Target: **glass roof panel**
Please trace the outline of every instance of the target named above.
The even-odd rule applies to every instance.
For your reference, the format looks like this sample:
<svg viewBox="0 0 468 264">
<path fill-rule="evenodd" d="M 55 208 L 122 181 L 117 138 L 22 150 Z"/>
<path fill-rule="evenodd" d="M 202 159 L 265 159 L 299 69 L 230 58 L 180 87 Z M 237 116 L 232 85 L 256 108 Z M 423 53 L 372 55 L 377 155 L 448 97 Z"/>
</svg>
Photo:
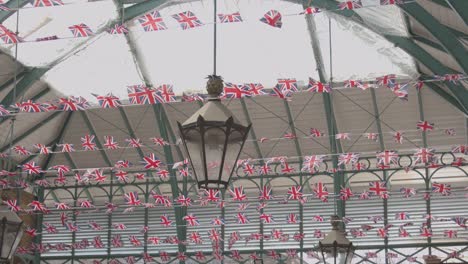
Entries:
<svg viewBox="0 0 468 264">
<path fill-rule="evenodd" d="M 317 32 L 324 62 L 327 73 L 330 74 L 329 15 L 331 20 L 332 57 L 333 63 L 333 77 L 335 81 L 343 81 L 349 79 L 372 79 L 376 77 L 388 74 L 395 74 L 400 77 L 406 77 L 410 78 L 417 75 L 415 66 L 412 57 L 402 50 L 396 47 L 381 36 L 362 26 L 348 19 L 326 12 L 315 15 L 315 19 L 317 27 Z"/>
<path fill-rule="evenodd" d="M 111 35 L 105 32 L 97 36 L 92 44 L 56 66 L 46 73 L 45 79 L 50 85 L 66 95 L 82 96 L 91 101 L 96 101 L 92 93 L 103 95 L 111 92 L 115 95 L 121 98 L 127 98 L 126 86 L 143 83 L 136 69 L 135 65 L 125 38 L 123 35 Z"/>
<path fill-rule="evenodd" d="M 94 32 L 103 27 L 109 22 L 117 18 L 117 14 L 115 6 L 112 1 L 101 1 L 91 2 L 79 0 L 64 0 L 64 6 L 42 7 L 35 8 L 30 4 L 26 5 L 19 13 L 19 35 L 26 41 L 18 45 L 18 57 L 19 61 L 28 66 L 43 66 L 47 65 L 68 52 L 82 43 L 90 40 L 90 38 L 74 38 L 68 27 L 77 24 L 85 23 Z M 16 14 L 9 17 L 3 24 L 12 31 L 16 31 Z M 49 37 L 51 36 L 57 36 L 60 40 L 36 42 L 37 38 Z M 0 44 L 10 54 L 14 55 L 14 46 L 10 45 Z"/>
<path fill-rule="evenodd" d="M 287 16 L 294 14 L 299 14 L 302 10 L 302 6 L 284 1 L 269 1 L 265 2 L 251 1 L 219 1 L 218 13 L 233 13 L 239 11 L 244 21 L 244 23 L 218 24 L 217 64 L 217 73 L 223 76 L 226 81 L 235 83 L 252 82 L 259 82 L 268 87 L 275 86 L 277 78 L 295 78 L 299 80 L 307 80 L 309 76 L 313 77 L 317 76 L 315 63 L 310 44 L 310 39 L 305 30 L 306 26 L 304 16 Z M 137 22 L 132 28 L 138 36 L 137 46 L 142 52 L 144 61 L 154 83 L 173 83 L 176 92 L 191 89 L 200 90 L 205 84 L 205 77 L 213 72 L 213 7 L 211 1 L 203 1 L 169 7 L 159 11 L 170 29 L 165 31 L 144 33 Z M 183 31 L 171 15 L 188 10 L 194 12 L 206 26 Z M 283 25 L 281 29 L 271 27 L 258 20 L 270 9 L 278 10 L 283 16 Z"/>
</svg>

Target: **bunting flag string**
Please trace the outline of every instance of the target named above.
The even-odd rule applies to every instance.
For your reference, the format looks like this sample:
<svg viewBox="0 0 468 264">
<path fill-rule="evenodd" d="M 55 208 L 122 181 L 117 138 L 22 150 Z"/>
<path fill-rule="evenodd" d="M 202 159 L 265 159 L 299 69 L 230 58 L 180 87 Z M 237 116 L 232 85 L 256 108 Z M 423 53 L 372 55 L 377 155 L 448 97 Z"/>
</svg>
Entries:
<svg viewBox="0 0 468 264">
<path fill-rule="evenodd" d="M 153 151 L 153 147 L 143 142 L 138 138 L 127 138 L 123 141 L 127 142 L 127 146 L 122 146 L 117 142 L 113 136 L 104 136 L 104 141 L 103 148 L 97 148 L 94 135 L 86 135 L 81 138 L 81 149 L 77 149 L 74 144 L 64 142 L 56 144 L 58 151 L 52 151 L 51 147 L 40 143 L 34 144 L 32 148 L 19 145 L 14 146 L 6 152 L 0 153 L 0 159 L 6 159 L 10 157 L 21 157 L 28 156 L 30 157 L 42 155 L 50 155 L 60 153 L 65 153 L 110 150 L 145 148 Z M 261 137 L 257 140 L 247 139 L 246 142 L 259 142 L 262 144 L 266 142 L 299 139 L 315 139 L 323 137 L 331 137 L 337 140 L 351 140 L 352 135 L 363 137 L 372 142 L 378 142 L 379 133 L 372 132 L 355 134 L 356 133 L 340 133 L 333 135 L 327 135 L 315 128 L 311 128 L 309 136 L 299 137 L 291 133 L 287 133 L 279 138 L 271 138 Z M 433 123 L 426 121 L 419 121 L 416 125 L 416 130 L 403 130 L 392 132 L 383 132 L 383 134 L 391 134 L 396 143 L 402 144 L 405 137 L 405 132 L 412 132 L 417 131 L 428 132 L 436 130 L 444 131 L 444 136 L 453 136 L 457 134 L 454 128 L 435 128 Z M 163 139 L 158 137 L 149 138 L 155 147 L 172 146 L 179 146 L 178 142 L 174 144 L 167 142 Z M 455 153 L 468 153 L 468 148 L 464 145 L 453 146 L 452 151 Z M 343 153 L 337 153 L 335 154 L 325 154 L 330 156 L 345 154 Z M 360 154 L 368 154 L 373 152 L 363 152 Z"/>
<path fill-rule="evenodd" d="M 129 104 L 123 103 L 120 98 L 110 93 L 103 95 L 92 94 L 98 100 L 98 105 L 93 105 L 82 97 L 69 96 L 68 98 L 60 98 L 54 101 L 38 103 L 31 100 L 16 103 L 10 106 L 6 106 L 0 105 L 0 117 L 4 117 L 16 115 L 20 113 L 32 113 L 62 111 L 79 111 L 98 108 L 114 108 L 132 105 L 149 105 L 163 103 L 172 103 L 178 101 L 171 84 L 163 84 L 155 88 L 139 85 L 127 86 Z M 310 77 L 308 85 L 303 88 L 299 87 L 296 79 L 278 79 L 277 85 L 271 89 L 266 89 L 262 84 L 258 83 L 233 84 L 225 81 L 224 91 L 221 96 L 221 99 L 228 99 L 271 95 L 281 99 L 290 100 L 294 93 L 307 92 L 328 93 L 339 88 L 329 89 L 330 85 L 316 81 Z M 364 81 L 360 80 L 345 80 L 343 89 L 355 88 L 365 90 L 369 88 L 378 88 L 382 86 L 389 88 L 394 95 L 403 100 L 407 100 L 409 87 L 414 87 L 419 90 L 425 82 L 447 82 L 458 83 L 467 79 L 468 76 L 460 74 L 446 74 L 442 76 L 437 75 L 427 79 L 414 82 L 399 83 L 396 74 L 389 74 L 377 78 L 373 80 Z M 205 101 L 206 95 L 200 94 L 184 94 L 179 99 L 186 102 L 201 101 Z"/>
<path fill-rule="evenodd" d="M 338 3 L 335 9 L 330 9 L 324 10 L 313 7 L 309 7 L 298 13 L 284 15 L 283 17 L 305 15 L 313 15 L 323 11 L 330 12 L 339 12 L 345 10 L 352 10 L 364 8 L 371 8 L 394 5 L 401 5 L 416 2 L 413 0 L 381 0 L 379 5 L 371 4 L 367 5 L 363 5 L 360 0 L 354 0 L 352 1 L 346 1 L 342 3 Z M 167 27 L 158 11 L 152 11 L 139 17 L 135 18 L 146 32 L 153 31 L 167 30 Z M 50 41 L 62 39 L 70 37 L 47 36 L 38 38 L 31 40 L 25 40 L 20 37 L 0 24 L 0 38 L 7 44 L 12 44 L 20 42 L 33 42 Z M 194 28 L 205 25 L 192 11 L 186 11 L 170 16 L 178 22 L 183 30 Z M 32 7 L 28 6 L 20 8 L 10 8 L 3 4 L 0 4 L 0 12 L 8 12 L 32 8 L 61 6 L 74 4 L 70 3 L 65 4 L 59 0 L 33 0 Z M 283 23 L 282 21 L 283 15 L 276 10 L 271 10 L 258 19 L 259 21 L 276 28 L 281 28 Z M 94 35 L 90 28 L 85 23 L 75 25 L 71 25 L 69 28 L 75 38 L 88 37 Z M 238 11 L 230 14 L 218 14 L 218 24 L 245 22 Z M 107 31 L 111 34 L 125 34 L 129 32 L 123 24 L 114 23 Z"/>
<path fill-rule="evenodd" d="M 150 153 L 141 160 L 141 166 L 137 166 L 126 160 L 120 160 L 115 163 L 113 167 L 87 168 L 79 168 L 71 169 L 65 165 L 59 165 L 43 170 L 33 161 L 27 162 L 18 166 L 23 172 L 0 171 L 0 176 L 9 177 L 21 175 L 37 175 L 47 173 L 57 173 L 61 178 L 59 182 L 66 180 L 62 177 L 67 173 L 74 172 L 76 180 L 80 182 L 88 182 L 90 178 L 94 178 L 99 182 L 104 181 L 103 171 L 112 171 L 117 178 L 123 182 L 127 182 L 129 174 L 126 170 L 131 172 L 138 171 L 155 171 L 162 180 L 166 180 L 176 175 L 171 175 L 169 171 L 163 168 L 164 164 L 154 153 Z M 264 158 L 248 159 L 239 160 L 236 166 L 238 170 L 240 169 L 246 176 L 261 175 L 267 175 L 271 173 L 271 165 L 274 164 L 281 166 L 281 173 L 286 175 L 294 172 L 296 170 L 288 164 L 288 159 L 293 159 L 300 158 L 304 160 L 299 171 L 313 173 L 321 172 L 321 165 L 325 163 L 325 158 L 338 155 L 338 168 L 334 168 L 330 170 L 322 172 L 331 173 L 342 170 L 342 166 L 351 166 L 353 170 L 358 171 L 368 169 L 366 164 L 361 163 L 359 159 L 364 152 L 359 153 L 343 153 L 294 157 L 281 156 Z M 439 161 L 436 152 L 433 148 L 419 148 L 412 154 L 411 161 L 411 167 L 405 167 L 398 164 L 397 160 L 400 156 L 397 151 L 386 150 L 381 152 L 366 152 L 372 155 L 377 159 L 376 169 L 391 169 L 402 168 L 406 170 L 422 168 L 437 168 L 443 166 Z M 190 162 L 186 159 L 172 164 L 165 164 L 184 177 L 188 177 L 190 174 L 187 164 Z M 451 150 L 451 154 L 459 154 L 468 155 L 468 148 L 466 145 L 456 145 Z M 453 156 L 453 162 L 449 165 L 456 166 L 464 166 L 468 161 L 463 157 L 459 157 Z M 27 150 L 22 147 L 14 146 L 16 151 L 26 152 Z M 137 172 L 135 177 L 144 179 L 145 175 Z M 209 166 L 218 167 L 217 163 L 210 163 Z M 254 163 L 259 161 L 263 161 L 262 166 Z M 85 171 L 83 176 L 78 172 Z M 363 155 L 363 158 L 372 158 L 372 156 L 367 157 Z M 4 182 L 0 182 L 0 184 L 7 184 Z"/>
</svg>

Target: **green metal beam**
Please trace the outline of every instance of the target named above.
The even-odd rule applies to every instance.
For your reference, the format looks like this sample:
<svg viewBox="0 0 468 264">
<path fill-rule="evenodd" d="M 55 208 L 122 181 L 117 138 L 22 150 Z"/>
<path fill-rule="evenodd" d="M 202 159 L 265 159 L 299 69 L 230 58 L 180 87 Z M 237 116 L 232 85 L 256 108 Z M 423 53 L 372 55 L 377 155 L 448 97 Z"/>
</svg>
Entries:
<svg viewBox="0 0 468 264">
<path fill-rule="evenodd" d="M 33 133 L 34 132 L 41 127 L 47 124 L 56 117 L 63 113 L 64 112 L 57 111 L 48 116 L 40 121 L 18 136 L 14 138 L 11 144 L 14 145 Z M 8 149 L 9 145 L 6 145 L 1 148 L 0 147 L 0 152 L 2 152 Z"/>
<path fill-rule="evenodd" d="M 17 83 L 16 88 L 16 98 L 18 98 L 23 94 L 38 80 L 51 68 L 33 68 Z M 15 103 L 14 100 L 15 91 L 12 89 L 3 99 L 0 104 L 6 106 L 8 106 Z"/>
<path fill-rule="evenodd" d="M 410 54 L 417 60 L 424 65 L 430 70 L 436 74 L 443 75 L 451 72 L 450 70 L 440 62 L 434 58 L 426 51 L 409 39 L 407 38 L 395 36 L 390 36 L 386 35 L 385 37 L 396 45 Z M 444 82 L 454 95 L 455 97 L 463 107 L 465 109 L 464 113 L 468 113 L 468 92 L 463 86 L 452 83 L 447 81 L 448 82 Z"/>
<path fill-rule="evenodd" d="M 16 12 L 16 9 L 23 7 L 32 1 L 29 0 L 11 0 L 4 4 L 7 8 L 12 9 L 11 11 L 4 11 L 0 12 L 0 23 L 4 22 L 5 20 Z"/>
<path fill-rule="evenodd" d="M 164 120 L 166 120 L 162 117 L 167 115 L 164 109 L 161 104 L 153 104 L 153 109 L 157 122 L 161 137 L 167 142 L 169 141 L 168 129 Z M 180 241 L 186 241 L 187 228 L 184 222 L 183 218 L 186 214 L 187 208 L 179 207 L 174 207 L 176 221 L 177 231 L 177 236 Z M 168 165 L 167 168 L 171 175 L 170 180 L 171 184 L 171 188 L 172 194 L 174 199 L 179 196 L 179 189 L 177 179 L 175 176 L 176 174 L 172 166 Z M 163 147 L 166 159 L 166 164 L 173 164 L 174 162 L 172 152 L 171 145 L 166 145 Z M 185 245 L 179 243 L 178 248 L 180 252 L 185 252 Z"/>
<path fill-rule="evenodd" d="M 446 8 L 452 9 L 465 23 L 466 24 L 468 24 L 468 2 L 463 0 L 430 0 L 434 3 Z"/>
<path fill-rule="evenodd" d="M 4 90 L 14 84 L 14 82 L 22 78 L 25 74 L 29 72 L 29 70 L 27 69 L 24 70 L 16 74 L 16 79 L 15 76 L 12 77 L 1 85 L 0 88 L 0 92 Z"/>
<path fill-rule="evenodd" d="M 440 96 L 459 110 L 466 115 L 468 115 L 468 113 L 465 107 L 462 106 L 452 95 L 448 93 L 435 83 L 428 82 L 424 84 L 426 85 L 425 86 L 429 87 L 431 90 L 432 91 L 436 93 Z"/>
<path fill-rule="evenodd" d="M 434 18 L 434 16 L 416 2 L 410 2 L 403 5 L 398 6 L 407 14 L 417 21 L 431 33 L 441 44 L 447 51 L 458 63 L 461 67 L 465 73 L 468 73 L 468 53 L 464 47 L 457 38 L 453 31 L 449 29 Z"/>
</svg>

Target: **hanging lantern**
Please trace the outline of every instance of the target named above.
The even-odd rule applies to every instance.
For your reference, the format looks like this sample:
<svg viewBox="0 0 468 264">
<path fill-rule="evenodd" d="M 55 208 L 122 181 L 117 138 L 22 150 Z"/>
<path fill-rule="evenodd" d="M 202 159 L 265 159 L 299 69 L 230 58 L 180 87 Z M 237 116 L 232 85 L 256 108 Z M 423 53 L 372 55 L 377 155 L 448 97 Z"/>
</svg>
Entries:
<svg viewBox="0 0 468 264">
<path fill-rule="evenodd" d="M 180 136 L 190 163 L 199 188 L 208 189 L 227 189 L 229 181 L 236 167 L 237 161 L 248 135 L 251 125 L 245 126 L 241 124 L 228 108 L 221 103 L 219 96 L 222 92 L 224 86 L 221 77 L 214 75 L 210 75 L 207 84 L 207 89 L 209 96 L 207 103 L 190 117 L 182 124 L 178 123 Z"/>
<path fill-rule="evenodd" d="M 354 251 L 355 249 L 351 241 L 346 238 L 345 233 L 340 227 L 341 219 L 335 215 L 331 217 L 332 230 L 319 242 L 319 249 L 322 255 L 322 259 L 324 263 L 337 264 L 350 264 L 354 255 Z"/>
<path fill-rule="evenodd" d="M 18 217 L 16 213 L 12 212 L 5 206 L 0 206 L 0 242 L 0 263 L 9 263 L 9 262 L 16 250 L 23 234 L 22 228 L 22 220 Z"/>
</svg>

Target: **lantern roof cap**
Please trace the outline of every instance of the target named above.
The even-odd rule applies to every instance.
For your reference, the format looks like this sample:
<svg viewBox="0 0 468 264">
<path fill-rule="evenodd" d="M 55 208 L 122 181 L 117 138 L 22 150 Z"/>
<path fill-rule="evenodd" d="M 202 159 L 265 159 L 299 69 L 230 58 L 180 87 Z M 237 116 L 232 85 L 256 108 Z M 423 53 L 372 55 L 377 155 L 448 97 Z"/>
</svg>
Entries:
<svg viewBox="0 0 468 264">
<path fill-rule="evenodd" d="M 232 117 L 233 123 L 239 125 L 243 125 L 239 121 L 234 115 L 226 106 L 221 103 L 220 99 L 216 98 L 217 99 L 211 98 L 204 106 L 198 110 L 181 125 L 186 127 L 187 125 L 196 124 L 200 116 L 207 122 L 225 122 Z"/>
<path fill-rule="evenodd" d="M 6 205 L 0 205 L 0 221 L 5 218 L 6 218 L 7 221 L 13 223 L 22 223 L 22 221 L 20 217 L 14 212 L 10 211 L 9 210 Z"/>
</svg>

